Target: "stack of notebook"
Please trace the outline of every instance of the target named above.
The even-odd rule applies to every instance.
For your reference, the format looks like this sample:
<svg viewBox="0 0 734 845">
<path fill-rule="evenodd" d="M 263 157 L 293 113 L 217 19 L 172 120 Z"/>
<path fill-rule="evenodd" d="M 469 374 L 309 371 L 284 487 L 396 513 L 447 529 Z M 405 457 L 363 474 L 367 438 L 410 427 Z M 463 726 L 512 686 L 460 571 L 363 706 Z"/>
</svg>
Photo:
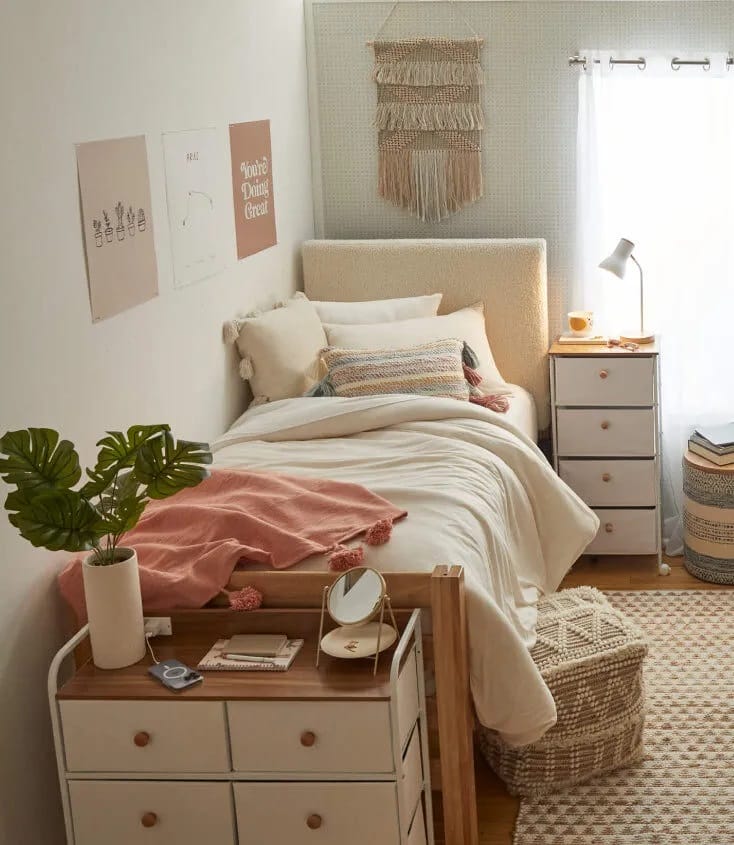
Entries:
<svg viewBox="0 0 734 845">
<path fill-rule="evenodd" d="M 720 466 L 726 466 L 734 463 L 734 423 L 728 423 L 723 425 L 698 427 L 689 439 L 689 447 L 690 451 Z"/>
</svg>

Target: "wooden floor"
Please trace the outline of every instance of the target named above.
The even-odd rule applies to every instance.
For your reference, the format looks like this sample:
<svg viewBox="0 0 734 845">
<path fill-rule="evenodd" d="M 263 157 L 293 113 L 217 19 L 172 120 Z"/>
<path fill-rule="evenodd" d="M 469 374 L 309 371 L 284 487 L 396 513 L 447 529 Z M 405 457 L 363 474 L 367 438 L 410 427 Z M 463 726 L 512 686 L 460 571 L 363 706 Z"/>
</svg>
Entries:
<svg viewBox="0 0 734 845">
<path fill-rule="evenodd" d="M 605 590 L 640 590 L 727 589 L 700 581 L 689 575 L 683 567 L 681 558 L 666 558 L 672 569 L 670 576 L 658 576 L 655 557 L 582 558 L 563 581 L 562 588 L 589 585 Z M 508 795 L 502 783 L 489 768 L 482 758 L 477 755 L 476 766 L 480 845 L 511 845 L 514 827 L 520 800 Z"/>
</svg>

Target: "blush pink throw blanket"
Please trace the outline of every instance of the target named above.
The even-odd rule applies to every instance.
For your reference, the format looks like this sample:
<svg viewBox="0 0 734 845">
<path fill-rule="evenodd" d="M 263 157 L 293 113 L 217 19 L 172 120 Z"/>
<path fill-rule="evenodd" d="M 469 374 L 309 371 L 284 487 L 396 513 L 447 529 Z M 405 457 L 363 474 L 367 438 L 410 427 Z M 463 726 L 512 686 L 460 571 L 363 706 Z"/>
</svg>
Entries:
<svg viewBox="0 0 734 845">
<path fill-rule="evenodd" d="M 202 607 L 222 591 L 239 561 L 246 560 L 284 570 L 312 555 L 326 553 L 336 545 L 354 538 L 382 520 L 395 521 L 407 513 L 359 485 L 322 479 L 301 478 L 277 474 L 230 470 L 215 470 L 210 477 L 196 487 L 184 490 L 167 500 L 150 502 L 136 528 L 124 535 L 121 544 L 137 550 L 144 606 L 163 609 Z M 76 558 L 59 575 L 60 591 L 81 621 L 86 619 L 81 564 L 81 558 Z"/>
</svg>

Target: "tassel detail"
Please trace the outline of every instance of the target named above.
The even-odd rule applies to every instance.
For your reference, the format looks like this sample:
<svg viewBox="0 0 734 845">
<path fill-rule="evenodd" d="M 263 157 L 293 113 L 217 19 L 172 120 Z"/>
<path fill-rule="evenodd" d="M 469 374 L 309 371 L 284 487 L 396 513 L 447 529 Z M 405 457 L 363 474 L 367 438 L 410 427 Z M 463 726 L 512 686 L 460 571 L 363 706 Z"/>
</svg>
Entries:
<svg viewBox="0 0 734 845">
<path fill-rule="evenodd" d="M 368 529 L 365 535 L 365 541 L 368 545 L 375 546 L 387 543 L 391 536 L 393 524 L 390 518 L 380 520 Z"/>
<path fill-rule="evenodd" d="M 248 381 L 253 378 L 254 372 L 251 360 L 249 357 L 241 359 L 239 366 L 239 374 L 243 380 Z"/>
<path fill-rule="evenodd" d="M 476 370 L 480 364 L 478 357 L 468 343 L 464 342 L 462 350 L 462 363 L 468 367 Z"/>
<path fill-rule="evenodd" d="M 472 102 L 424 103 L 390 101 L 378 103 L 374 123 L 378 130 L 429 131 L 476 131 L 484 128 L 484 116 L 481 104 Z"/>
<path fill-rule="evenodd" d="M 499 413 L 504 413 L 508 411 L 509 407 L 509 400 L 506 395 L 496 394 L 484 396 L 470 395 L 470 402 L 481 406 Z"/>
<path fill-rule="evenodd" d="M 328 376 L 327 376 L 318 382 L 303 395 L 307 397 L 333 397 L 337 395 L 333 384 Z"/>
<path fill-rule="evenodd" d="M 234 344 L 237 342 L 241 328 L 241 323 L 237 320 L 224 322 L 223 331 L 223 336 L 226 343 L 230 344 Z"/>
<path fill-rule="evenodd" d="M 258 590 L 251 586 L 247 586 L 238 591 L 229 593 L 229 601 L 231 609 L 237 611 L 251 611 L 260 608 L 263 602 L 263 594 Z"/>
<path fill-rule="evenodd" d="M 329 557 L 329 567 L 331 571 L 340 572 L 347 571 L 362 564 L 364 557 L 364 549 L 360 546 L 352 548 L 341 546 L 336 549 Z"/>
<path fill-rule="evenodd" d="M 468 383 L 473 387 L 477 387 L 482 382 L 482 378 L 477 371 L 477 370 L 471 367 L 464 363 L 462 365 L 465 378 Z"/>
</svg>

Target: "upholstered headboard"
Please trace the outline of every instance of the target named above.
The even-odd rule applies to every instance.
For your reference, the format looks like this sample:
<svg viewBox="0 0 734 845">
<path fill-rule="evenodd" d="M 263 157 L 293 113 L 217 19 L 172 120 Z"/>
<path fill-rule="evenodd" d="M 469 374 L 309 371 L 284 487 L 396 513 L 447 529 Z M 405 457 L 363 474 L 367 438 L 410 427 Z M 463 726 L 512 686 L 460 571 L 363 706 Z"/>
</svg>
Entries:
<svg viewBox="0 0 734 845">
<path fill-rule="evenodd" d="M 547 358 L 548 342 L 546 245 L 543 239 L 406 239 L 402 240 L 313 240 L 303 244 L 304 293 L 311 299 L 353 301 L 420 295 L 439 292 L 444 294 L 440 311 L 446 313 L 479 301 L 484 301 L 487 333 L 496 362 L 506 380 L 524 387 L 535 397 L 540 431 L 549 425 L 549 392 Z"/>
</svg>

